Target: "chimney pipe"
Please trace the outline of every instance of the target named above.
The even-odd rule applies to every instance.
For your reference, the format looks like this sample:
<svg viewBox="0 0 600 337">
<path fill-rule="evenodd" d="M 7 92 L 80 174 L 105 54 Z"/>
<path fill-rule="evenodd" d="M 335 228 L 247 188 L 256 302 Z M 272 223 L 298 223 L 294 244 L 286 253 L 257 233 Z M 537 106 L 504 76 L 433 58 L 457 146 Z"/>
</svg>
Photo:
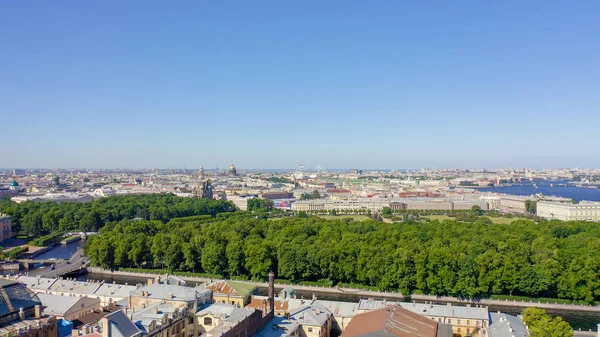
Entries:
<svg viewBox="0 0 600 337">
<path fill-rule="evenodd" d="M 41 305 L 35 305 L 34 310 L 34 316 L 37 320 L 38 319 L 42 317 L 42 310 Z"/>
<path fill-rule="evenodd" d="M 268 275 L 268 282 L 269 286 L 268 291 L 269 305 L 269 309 L 270 311 L 274 311 L 274 298 L 275 294 L 274 283 L 275 275 L 271 270 Z"/>
</svg>

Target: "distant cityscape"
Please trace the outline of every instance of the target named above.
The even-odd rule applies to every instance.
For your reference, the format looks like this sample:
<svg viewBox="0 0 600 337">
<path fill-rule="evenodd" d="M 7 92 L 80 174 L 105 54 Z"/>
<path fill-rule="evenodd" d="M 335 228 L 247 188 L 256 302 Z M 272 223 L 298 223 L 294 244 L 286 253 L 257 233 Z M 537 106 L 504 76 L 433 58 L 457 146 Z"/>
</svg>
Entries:
<svg viewBox="0 0 600 337">
<path fill-rule="evenodd" d="M 497 170 L 475 169 L 436 169 L 375 171 L 358 169 L 329 170 L 318 167 L 310 171 L 301 165 L 295 170 L 238 170 L 233 164 L 226 169 L 205 169 L 202 165 L 199 169 L 81 170 L 6 169 L 0 172 L 0 197 L 9 197 L 18 203 L 26 201 L 87 202 L 99 197 L 132 194 L 171 193 L 181 197 L 197 197 L 232 201 L 240 210 L 246 210 L 248 199 L 259 198 L 272 200 L 275 207 L 284 210 L 314 213 L 338 212 L 351 214 L 361 212 L 381 212 L 385 207 L 393 210 L 468 210 L 475 206 L 488 210 L 525 214 L 529 212 L 548 219 L 600 221 L 600 169 L 501 169 Z M 531 186 L 534 192 L 528 195 L 495 192 L 507 186 L 524 186 Z M 563 187 L 576 187 L 590 190 L 573 197 L 560 194 Z M 536 212 L 527 211 L 526 205 L 527 200 L 538 202 Z M 547 193 L 537 192 L 537 187 L 545 183 Z M 316 191 L 318 198 L 309 197 Z"/>
</svg>

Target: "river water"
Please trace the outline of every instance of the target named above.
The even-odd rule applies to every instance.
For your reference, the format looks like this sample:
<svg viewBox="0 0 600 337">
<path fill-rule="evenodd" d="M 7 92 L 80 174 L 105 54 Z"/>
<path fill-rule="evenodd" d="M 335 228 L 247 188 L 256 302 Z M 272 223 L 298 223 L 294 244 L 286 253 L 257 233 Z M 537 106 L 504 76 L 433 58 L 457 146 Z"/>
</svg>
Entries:
<svg viewBox="0 0 600 337">
<path fill-rule="evenodd" d="M 596 330 L 596 324 L 600 322 L 600 313 L 593 313 L 577 312 L 558 310 L 547 310 L 548 314 L 558 315 L 570 323 L 574 330 L 580 329 L 586 331 L 589 329 Z M 92 273 L 80 276 L 78 280 L 94 280 L 108 282 L 114 282 L 118 284 L 124 284 L 126 283 L 131 285 L 139 283 L 143 284 L 147 283 L 148 278 L 144 277 L 137 277 L 114 275 L 95 274 Z M 366 297 L 360 295 L 302 291 L 297 291 L 296 294 L 298 298 L 310 299 L 314 293 L 319 299 L 326 300 L 350 302 L 357 302 Z M 514 315 L 519 315 L 522 309 L 505 306 L 491 306 L 487 308 L 492 312 L 499 311 Z M 258 290 L 259 295 L 267 296 L 267 288 L 263 287 Z M 192 282 L 188 282 L 187 286 L 197 286 Z"/>
<path fill-rule="evenodd" d="M 57 259 L 69 259 L 78 249 L 83 247 L 85 243 L 85 240 L 79 240 L 65 245 L 57 244 L 54 248 L 39 255 L 34 258 L 34 260 L 46 260 L 54 258 Z"/>
<path fill-rule="evenodd" d="M 600 188 L 589 188 L 573 186 L 568 186 L 573 182 L 565 180 L 558 180 L 556 181 L 529 181 L 506 186 L 479 188 L 476 190 L 517 195 L 525 195 L 523 196 L 534 195 L 540 193 L 546 196 L 554 196 L 568 198 L 578 201 L 584 200 L 593 201 L 600 201 Z"/>
</svg>

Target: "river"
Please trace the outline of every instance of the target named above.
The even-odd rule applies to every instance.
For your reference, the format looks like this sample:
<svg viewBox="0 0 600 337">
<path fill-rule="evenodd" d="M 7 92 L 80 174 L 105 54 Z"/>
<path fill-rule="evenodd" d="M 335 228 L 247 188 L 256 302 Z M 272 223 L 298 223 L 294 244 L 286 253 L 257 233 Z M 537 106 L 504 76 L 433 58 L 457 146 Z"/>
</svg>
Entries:
<svg viewBox="0 0 600 337">
<path fill-rule="evenodd" d="M 575 330 L 580 329 L 586 331 L 589 329 L 596 330 L 596 324 L 600 322 L 600 313 L 574 312 L 563 310 L 547 310 L 548 314 L 558 315 L 564 318 Z M 95 274 L 91 273 L 78 277 L 79 280 L 93 280 L 109 282 L 114 282 L 118 284 L 124 284 L 126 283 L 131 285 L 139 283 L 143 284 L 147 283 L 148 278 L 144 277 L 136 277 L 115 275 Z M 352 294 L 325 293 L 301 291 L 297 291 L 296 295 L 300 298 L 310 299 L 314 293 L 319 299 L 326 300 L 352 302 L 358 302 L 363 296 Z M 507 306 L 488 306 L 490 312 L 500 311 L 510 314 L 516 315 L 520 314 L 521 309 Z M 262 286 L 259 290 L 259 295 L 267 296 L 267 288 Z M 192 282 L 188 282 L 188 286 L 197 286 Z"/>
<path fill-rule="evenodd" d="M 40 254 L 35 257 L 34 260 L 46 260 L 54 258 L 57 259 L 69 259 L 78 249 L 83 247 L 85 243 L 85 240 L 80 240 L 64 245 L 58 244 L 50 250 Z"/>
<path fill-rule="evenodd" d="M 517 195 L 525 195 L 523 196 L 534 195 L 540 193 L 546 196 L 554 196 L 572 199 L 576 201 L 586 200 L 591 201 L 600 201 L 600 188 L 589 188 L 573 186 L 567 186 L 573 182 L 564 180 L 558 180 L 556 181 L 529 181 L 506 186 L 479 188 L 476 190 Z"/>
</svg>

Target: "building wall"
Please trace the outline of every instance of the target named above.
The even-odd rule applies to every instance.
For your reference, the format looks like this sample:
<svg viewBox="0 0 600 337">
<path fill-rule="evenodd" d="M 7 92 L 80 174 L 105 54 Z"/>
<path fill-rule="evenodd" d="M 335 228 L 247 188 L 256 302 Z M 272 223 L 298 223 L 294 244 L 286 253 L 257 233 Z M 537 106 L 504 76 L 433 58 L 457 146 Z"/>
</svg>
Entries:
<svg viewBox="0 0 600 337">
<path fill-rule="evenodd" d="M 166 299 L 157 299 L 139 296 L 129 296 L 129 307 L 131 308 L 146 307 L 155 304 L 159 304 L 164 303 L 172 305 L 176 307 L 183 308 L 185 307 L 191 310 L 195 310 L 195 303 L 191 303 L 192 301 L 188 302 L 184 301 L 174 301 Z"/>
<path fill-rule="evenodd" d="M 222 303 L 231 304 L 241 308 L 245 306 L 249 300 L 250 298 L 249 296 L 245 297 L 236 296 L 230 295 L 226 295 L 217 293 L 213 293 L 213 303 Z"/>
<path fill-rule="evenodd" d="M 500 201 L 500 211 L 513 213 L 524 214 L 527 212 L 526 205 L 525 206 L 526 199 L 524 198 L 501 198 Z"/>
<path fill-rule="evenodd" d="M 551 219 L 555 219 L 565 221 L 583 220 L 584 221 L 600 221 L 600 204 L 574 204 L 550 202 L 539 201 L 537 205 L 537 215 L 544 218 Z"/>
<path fill-rule="evenodd" d="M 68 321 L 72 321 L 92 312 L 95 310 L 100 310 L 101 305 L 99 300 L 95 300 L 90 298 L 82 297 L 82 299 L 78 302 L 70 309 L 65 313 L 64 319 Z"/>
<path fill-rule="evenodd" d="M 455 335 L 459 335 L 463 337 L 467 337 L 471 336 L 476 337 L 483 337 L 487 336 L 487 328 L 489 325 L 489 320 L 472 319 L 458 318 L 453 317 L 431 316 L 426 316 L 440 323 L 447 323 L 452 325 L 452 330 Z"/>
<path fill-rule="evenodd" d="M 8 239 L 12 237 L 12 224 L 11 217 L 7 216 L 0 216 L 0 242 L 1 242 L 6 239 Z"/>
<path fill-rule="evenodd" d="M 269 199 L 289 199 L 294 198 L 294 196 L 292 192 L 282 191 L 280 192 L 264 192 L 259 195 L 260 198 Z"/>
</svg>

